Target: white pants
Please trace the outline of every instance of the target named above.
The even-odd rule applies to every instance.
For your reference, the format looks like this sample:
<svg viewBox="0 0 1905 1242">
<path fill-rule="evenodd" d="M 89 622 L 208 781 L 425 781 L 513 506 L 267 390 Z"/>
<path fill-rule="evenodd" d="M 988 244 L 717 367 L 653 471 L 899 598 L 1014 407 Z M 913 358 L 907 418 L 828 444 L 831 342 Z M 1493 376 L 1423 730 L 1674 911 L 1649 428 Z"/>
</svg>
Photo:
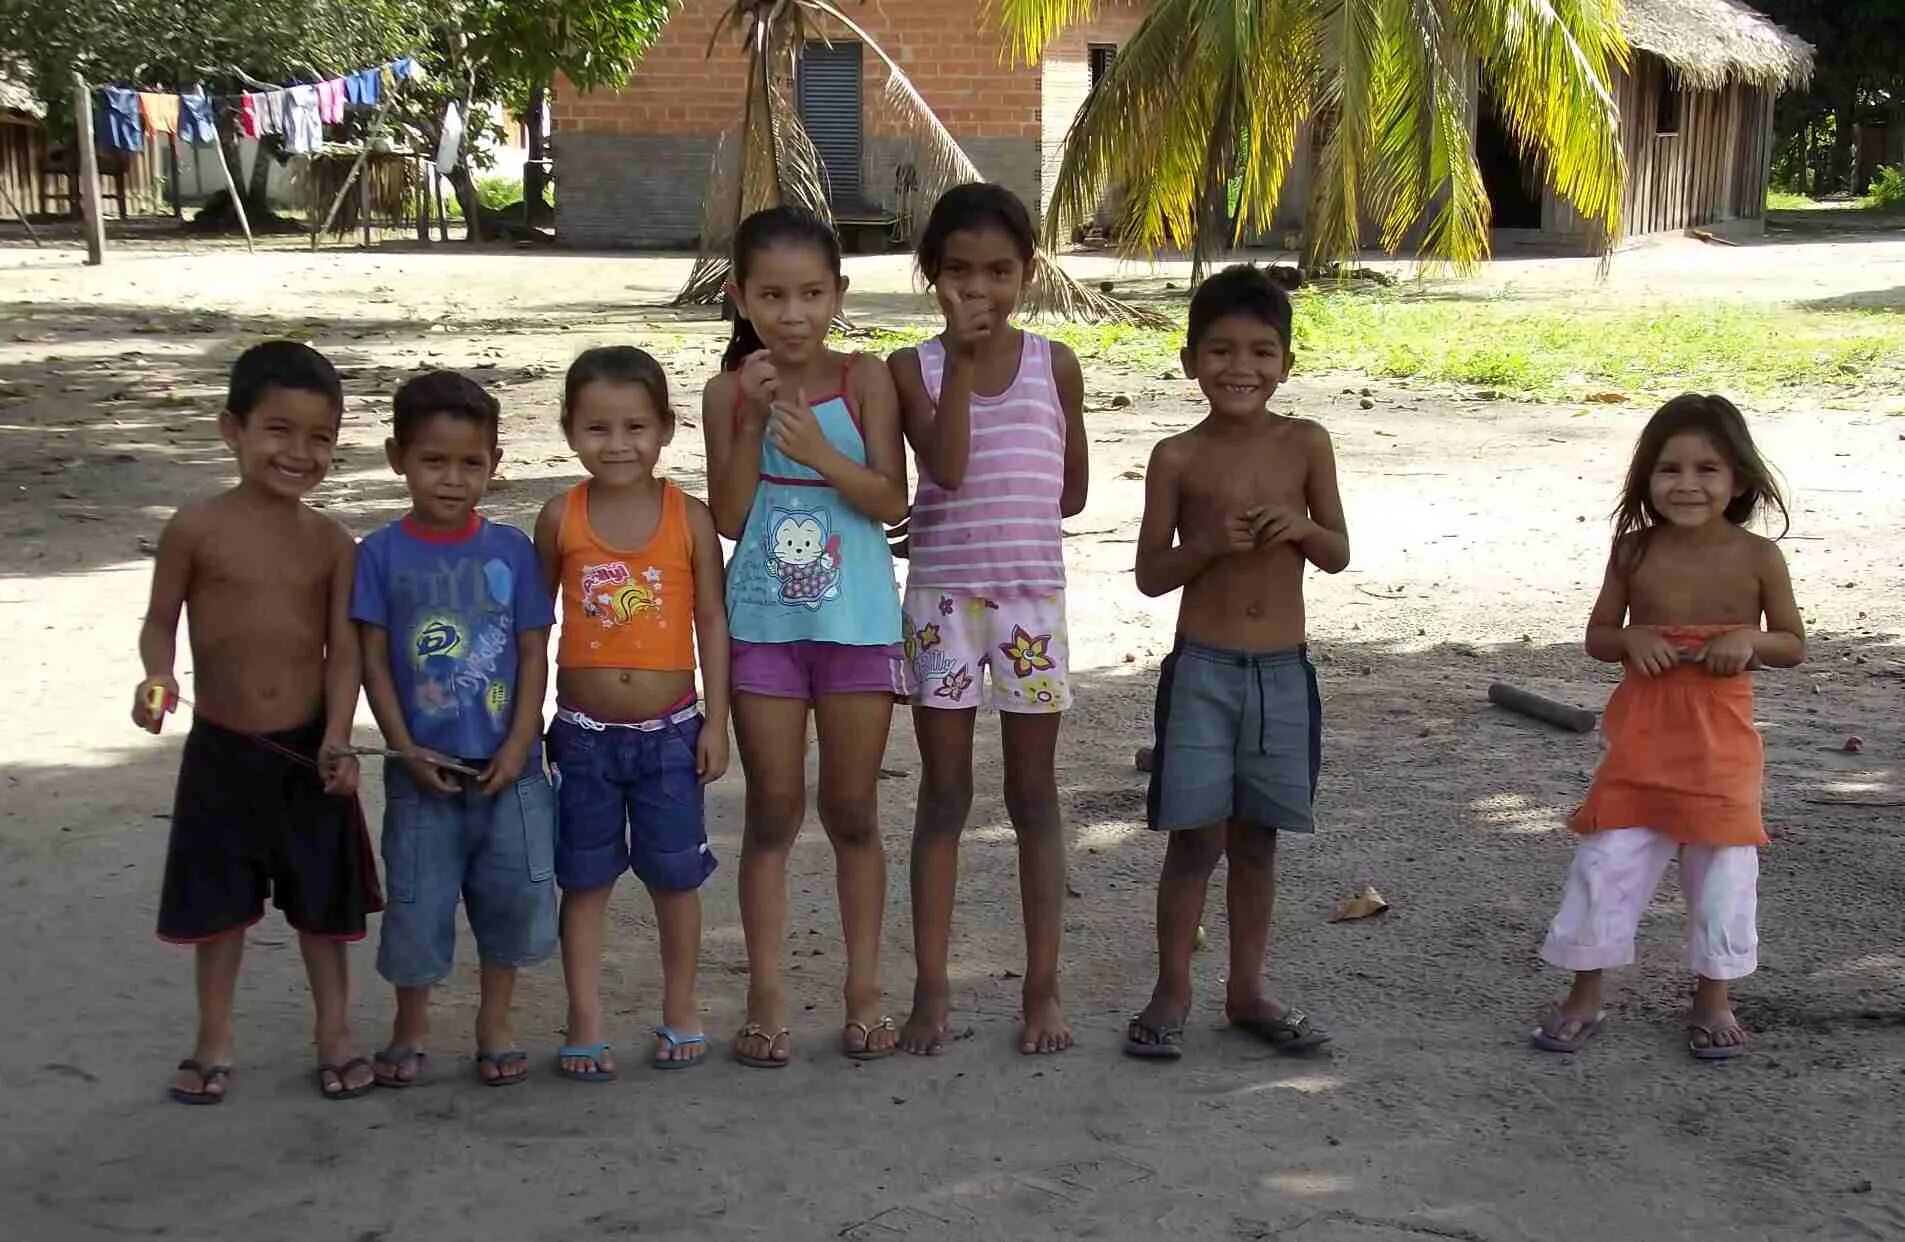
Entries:
<svg viewBox="0 0 1905 1242">
<path fill-rule="evenodd" d="M 1540 953 L 1546 962 L 1565 970 L 1586 971 L 1625 966 L 1635 961 L 1634 937 L 1641 919 L 1670 862 L 1679 855 L 1681 884 L 1688 906 L 1688 954 L 1691 967 L 1699 976 L 1724 981 L 1749 975 L 1757 968 L 1756 895 L 1759 851 L 1753 846 L 1715 847 L 1685 845 L 1646 827 L 1599 831 L 1581 838 L 1568 873 L 1563 899 Z"/>
</svg>

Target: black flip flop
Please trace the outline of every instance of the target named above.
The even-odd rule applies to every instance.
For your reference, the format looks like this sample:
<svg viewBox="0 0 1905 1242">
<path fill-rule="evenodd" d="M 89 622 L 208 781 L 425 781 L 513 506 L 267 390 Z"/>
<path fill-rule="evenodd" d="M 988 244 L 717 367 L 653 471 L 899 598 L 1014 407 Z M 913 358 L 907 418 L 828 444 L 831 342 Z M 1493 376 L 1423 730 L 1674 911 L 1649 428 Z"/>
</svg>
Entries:
<svg viewBox="0 0 1905 1242">
<path fill-rule="evenodd" d="M 1183 1057 L 1184 1026 L 1182 1022 L 1166 1026 L 1152 1026 L 1144 1023 L 1141 1016 L 1131 1019 L 1122 1050 L 1126 1055 L 1137 1059 L 1177 1061 Z"/>
<path fill-rule="evenodd" d="M 377 1085 L 371 1060 L 360 1056 L 339 1064 L 321 1064 L 315 1073 L 318 1092 L 324 1100 L 334 1102 L 360 1098 L 374 1090 Z M 347 1086 L 346 1077 L 350 1071 L 360 1067 L 371 1068 L 373 1072 L 372 1080 L 358 1087 Z M 326 1092 L 324 1078 L 326 1073 L 334 1075 L 339 1083 L 339 1090 L 335 1092 Z"/>
<path fill-rule="evenodd" d="M 208 1068 L 195 1059 L 188 1058 L 179 1063 L 176 1070 L 198 1074 L 201 1088 L 197 1091 L 188 1090 L 174 1083 L 168 1087 L 169 1098 L 176 1103 L 191 1106 L 208 1106 L 222 1103 L 225 1095 L 223 1089 L 215 1093 L 207 1090 L 216 1080 L 221 1085 L 231 1077 L 231 1067 L 227 1065 L 214 1065 Z"/>
<path fill-rule="evenodd" d="M 1292 1055 L 1312 1051 L 1330 1042 L 1332 1037 L 1300 1010 L 1290 1009 L 1277 1018 L 1260 1017 L 1241 1020 L 1231 1019 L 1231 1026 L 1264 1042 L 1277 1052 Z"/>
</svg>

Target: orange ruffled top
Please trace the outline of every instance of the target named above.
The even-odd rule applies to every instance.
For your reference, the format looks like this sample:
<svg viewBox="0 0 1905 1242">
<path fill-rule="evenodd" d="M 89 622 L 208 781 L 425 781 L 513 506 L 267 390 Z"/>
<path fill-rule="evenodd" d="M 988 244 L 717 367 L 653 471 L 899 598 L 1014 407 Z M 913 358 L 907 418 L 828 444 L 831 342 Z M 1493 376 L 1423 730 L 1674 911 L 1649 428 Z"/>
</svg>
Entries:
<svg viewBox="0 0 1905 1242">
<path fill-rule="evenodd" d="M 1717 847 L 1766 845 L 1762 811 L 1764 761 L 1762 740 L 1754 724 L 1751 676 L 1715 677 L 1698 664 L 1684 663 L 1661 677 L 1647 677 L 1631 669 L 1610 698 L 1601 720 L 1606 752 L 1585 801 L 1570 820 L 1577 833 L 1636 827 L 1653 828 L 1682 844 Z M 1690 654 L 1735 626 L 1675 626 L 1658 628 L 1668 642 Z"/>
</svg>

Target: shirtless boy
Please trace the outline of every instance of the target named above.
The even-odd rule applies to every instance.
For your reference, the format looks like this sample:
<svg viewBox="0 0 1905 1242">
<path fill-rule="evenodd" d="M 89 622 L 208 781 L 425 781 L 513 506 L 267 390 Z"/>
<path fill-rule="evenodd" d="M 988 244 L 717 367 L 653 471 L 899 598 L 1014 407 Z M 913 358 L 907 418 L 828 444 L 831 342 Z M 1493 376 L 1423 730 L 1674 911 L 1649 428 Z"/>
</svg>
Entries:
<svg viewBox="0 0 1905 1242">
<path fill-rule="evenodd" d="M 1151 597 L 1182 589 L 1175 648 L 1163 665 L 1155 704 L 1156 743 L 1148 801 L 1149 827 L 1169 834 L 1157 903 L 1159 974 L 1149 1005 L 1129 1023 L 1125 1051 L 1136 1058 L 1177 1060 L 1192 999 L 1191 961 L 1212 870 L 1227 855 L 1230 964 L 1225 1011 L 1230 1024 L 1283 1052 L 1309 1051 L 1329 1040 L 1319 1025 L 1268 995 L 1261 979 L 1272 915 L 1277 834 L 1313 832 L 1312 804 L 1319 767 L 1321 719 L 1315 671 L 1306 655 L 1303 583 L 1306 563 L 1333 574 L 1347 567 L 1350 551 L 1329 436 L 1318 424 L 1268 412 L 1267 403 L 1290 373 L 1292 307 L 1286 295 L 1255 267 L 1234 266 L 1204 282 L 1192 300 L 1182 365 L 1209 403 L 1211 413 L 1197 427 L 1158 443 L 1150 461 L 1136 566 L 1138 588 Z"/>
<path fill-rule="evenodd" d="M 381 908 L 372 855 L 357 800 L 358 763 L 331 750 L 348 746 L 360 682 L 359 648 L 349 616 L 355 548 L 345 529 L 301 503 L 329 471 L 342 411 L 341 386 L 330 363 L 306 345 L 276 340 L 248 349 L 235 363 L 219 430 L 237 459 L 240 481 L 228 491 L 179 510 L 162 532 L 140 650 L 145 672 L 133 702 L 133 722 L 156 734 L 177 703 L 176 632 L 182 607 L 189 615 L 194 684 L 192 727 L 183 747 L 158 920 L 161 939 L 195 946 L 199 1027 L 193 1055 L 181 1063 L 168 1093 L 181 1104 L 218 1104 L 224 1099 L 234 1051 L 233 996 L 247 929 L 262 918 L 267 894 L 297 932 L 314 1002 L 318 1089 L 329 1101 L 360 1097 L 374 1085 L 372 1065 L 355 1051 L 348 1024 L 347 943 L 364 937 L 367 915 Z"/>
</svg>

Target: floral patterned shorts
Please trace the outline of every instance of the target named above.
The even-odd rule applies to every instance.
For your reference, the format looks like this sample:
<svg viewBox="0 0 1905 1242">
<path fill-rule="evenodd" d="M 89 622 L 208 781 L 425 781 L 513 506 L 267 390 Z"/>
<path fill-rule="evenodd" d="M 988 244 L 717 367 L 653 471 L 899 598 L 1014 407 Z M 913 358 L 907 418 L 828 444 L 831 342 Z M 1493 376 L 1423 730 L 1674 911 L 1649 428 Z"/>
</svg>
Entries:
<svg viewBox="0 0 1905 1242">
<path fill-rule="evenodd" d="M 917 689 L 912 702 L 921 706 L 954 709 L 976 708 L 986 697 L 981 683 L 990 669 L 990 704 L 999 711 L 1030 714 L 1064 712 L 1073 702 L 1068 679 L 1069 654 L 1063 591 L 991 598 L 982 594 L 923 587 L 909 588 L 904 599 L 904 649 Z"/>
</svg>

